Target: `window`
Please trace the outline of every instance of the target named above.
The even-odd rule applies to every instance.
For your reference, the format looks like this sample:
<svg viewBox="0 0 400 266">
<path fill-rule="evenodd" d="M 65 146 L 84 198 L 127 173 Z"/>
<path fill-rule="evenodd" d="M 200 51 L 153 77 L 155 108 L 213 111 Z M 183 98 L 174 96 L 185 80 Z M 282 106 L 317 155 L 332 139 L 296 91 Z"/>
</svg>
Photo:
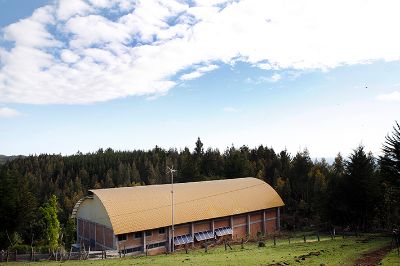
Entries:
<svg viewBox="0 0 400 266">
<path fill-rule="evenodd" d="M 152 235 L 152 231 L 151 230 L 147 230 L 146 232 L 145 230 L 145 236 L 148 237 Z"/>
<path fill-rule="evenodd" d="M 127 253 L 139 252 L 143 250 L 142 246 L 137 246 L 139 247 L 129 248 L 124 251 Z"/>
<path fill-rule="evenodd" d="M 189 243 L 193 243 L 194 241 L 192 236 L 190 235 L 192 234 L 186 234 L 188 235 L 183 235 L 175 237 L 174 238 L 174 244 L 175 246 L 180 245 L 188 244 Z"/>
<path fill-rule="evenodd" d="M 165 232 L 165 228 L 159 228 L 159 231 L 158 229 L 159 234 L 165 234 L 166 230 Z"/>
<path fill-rule="evenodd" d="M 232 235 L 233 233 L 233 231 L 231 227 L 223 227 L 221 228 L 215 229 L 215 234 L 220 237 L 220 236 L 229 235 L 229 234 Z"/>
<path fill-rule="evenodd" d="M 118 241 L 123 241 L 127 240 L 127 235 L 125 234 L 120 234 L 122 235 L 118 235 Z"/>
<path fill-rule="evenodd" d="M 149 244 L 147 245 L 147 249 L 151 249 L 159 247 L 164 247 L 166 243 L 165 240 L 164 242 L 154 243 Z"/>
<path fill-rule="evenodd" d="M 142 234 L 143 236 L 142 232 L 135 232 L 134 234 L 134 238 L 142 238 Z"/>
<path fill-rule="evenodd" d="M 214 237 L 214 232 L 210 231 L 202 231 L 204 232 L 199 232 L 194 234 L 195 238 L 197 241 L 201 241 L 209 239 L 213 239 Z"/>
</svg>

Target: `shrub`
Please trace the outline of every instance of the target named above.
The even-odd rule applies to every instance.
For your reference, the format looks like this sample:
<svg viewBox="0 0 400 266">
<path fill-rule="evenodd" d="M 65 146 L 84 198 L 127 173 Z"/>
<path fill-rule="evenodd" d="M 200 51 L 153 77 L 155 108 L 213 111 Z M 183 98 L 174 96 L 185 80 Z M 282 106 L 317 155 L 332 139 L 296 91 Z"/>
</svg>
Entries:
<svg viewBox="0 0 400 266">
<path fill-rule="evenodd" d="M 35 251 L 42 254 L 48 254 L 50 249 L 48 245 L 42 245 L 44 246 L 39 246 L 35 248 Z"/>
<path fill-rule="evenodd" d="M 31 252 L 31 246 L 29 245 L 21 244 L 17 244 L 13 246 L 8 250 L 13 251 L 17 251 L 18 254 L 27 254 Z"/>
</svg>

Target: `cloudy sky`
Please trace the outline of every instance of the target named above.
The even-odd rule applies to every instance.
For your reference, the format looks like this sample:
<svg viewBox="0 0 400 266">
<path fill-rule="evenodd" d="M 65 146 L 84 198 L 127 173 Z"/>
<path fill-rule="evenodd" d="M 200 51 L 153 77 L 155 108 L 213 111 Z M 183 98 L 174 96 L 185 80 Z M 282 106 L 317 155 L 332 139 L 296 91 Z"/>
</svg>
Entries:
<svg viewBox="0 0 400 266">
<path fill-rule="evenodd" d="M 0 0 L 0 154 L 74 153 L 78 151 L 87 152 L 108 147 L 125 150 L 153 148 L 156 144 L 164 148 L 192 146 L 199 135 L 206 146 L 223 149 L 231 145 L 240 146 L 245 144 L 251 147 L 263 144 L 279 150 L 287 148 L 292 154 L 307 147 L 312 157 L 334 157 L 339 151 L 346 155 L 360 144 L 378 155 L 385 136 L 400 117 L 400 36 L 398 32 L 400 21 L 398 1 L 340 1 L 290 1 L 286 0 L 266 1 L 246 0 L 240 1 L 208 0 L 198 1 L 148 0 L 140 1 L 118 0 Z"/>
</svg>

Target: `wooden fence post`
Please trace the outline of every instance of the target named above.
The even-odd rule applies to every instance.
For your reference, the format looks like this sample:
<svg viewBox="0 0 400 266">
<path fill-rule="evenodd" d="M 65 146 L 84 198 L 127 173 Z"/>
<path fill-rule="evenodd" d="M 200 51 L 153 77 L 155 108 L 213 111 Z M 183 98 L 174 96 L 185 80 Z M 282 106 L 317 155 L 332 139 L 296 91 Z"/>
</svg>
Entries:
<svg viewBox="0 0 400 266">
<path fill-rule="evenodd" d="M 14 254 L 15 256 L 15 261 L 17 261 L 17 250 L 16 249 Z"/>
<path fill-rule="evenodd" d="M 82 244 L 82 242 L 81 240 L 79 247 L 78 260 L 81 260 Z"/>
<path fill-rule="evenodd" d="M 273 238 L 274 246 L 276 246 L 276 236 L 274 234 Z"/>
<path fill-rule="evenodd" d="M 317 234 L 317 241 L 320 242 L 320 236 L 318 231 Z"/>
<path fill-rule="evenodd" d="M 306 235 L 304 233 L 303 238 L 304 243 L 306 243 Z"/>
<path fill-rule="evenodd" d="M 241 249 L 244 249 L 244 241 L 242 237 L 241 244 Z"/>
<path fill-rule="evenodd" d="M 291 242 L 291 237 L 289 235 L 288 239 L 289 245 Z"/>
<path fill-rule="evenodd" d="M 68 259 L 69 261 L 71 256 L 72 250 L 72 245 L 70 248 L 69 257 L 68 255 Z"/>
</svg>

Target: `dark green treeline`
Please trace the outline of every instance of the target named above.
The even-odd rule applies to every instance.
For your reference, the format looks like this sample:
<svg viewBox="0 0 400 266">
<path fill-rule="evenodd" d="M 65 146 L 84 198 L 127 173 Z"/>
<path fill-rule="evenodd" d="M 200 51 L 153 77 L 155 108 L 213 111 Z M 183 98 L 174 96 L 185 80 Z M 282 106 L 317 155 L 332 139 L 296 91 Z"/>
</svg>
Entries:
<svg viewBox="0 0 400 266">
<path fill-rule="evenodd" d="M 0 248 L 5 248 L 10 245 L 10 239 L 17 238 L 21 244 L 41 243 L 45 237 L 45 228 L 39 209 L 49 201 L 52 195 L 57 195 L 59 208 L 58 215 L 62 229 L 64 241 L 73 242 L 73 225 L 68 218 L 75 203 L 91 189 L 168 183 L 170 180 L 165 168 L 172 165 L 179 170 L 175 182 L 186 182 L 251 176 L 264 180 L 275 188 L 282 197 L 286 205 L 282 212 L 282 226 L 289 230 L 310 227 L 327 230 L 333 226 L 349 226 L 354 229 L 365 230 L 377 228 L 389 228 L 399 223 L 400 153 L 400 126 L 396 123 L 394 130 L 383 142 L 383 157 L 375 158 L 361 146 L 354 149 L 351 155 L 344 159 L 339 153 L 333 163 L 329 164 L 325 160 L 313 161 L 306 149 L 292 156 L 286 151 L 276 152 L 271 148 L 262 146 L 252 149 L 245 146 L 238 148 L 232 146 L 222 153 L 216 149 L 204 149 L 201 140 L 197 140 L 195 149 L 191 151 L 187 148 L 179 151 L 175 149 L 165 150 L 158 147 L 148 151 L 115 151 L 111 149 L 101 149 L 94 153 L 83 154 L 79 152 L 72 156 L 50 155 L 46 154 L 16 158 L 0 166 Z"/>
</svg>

